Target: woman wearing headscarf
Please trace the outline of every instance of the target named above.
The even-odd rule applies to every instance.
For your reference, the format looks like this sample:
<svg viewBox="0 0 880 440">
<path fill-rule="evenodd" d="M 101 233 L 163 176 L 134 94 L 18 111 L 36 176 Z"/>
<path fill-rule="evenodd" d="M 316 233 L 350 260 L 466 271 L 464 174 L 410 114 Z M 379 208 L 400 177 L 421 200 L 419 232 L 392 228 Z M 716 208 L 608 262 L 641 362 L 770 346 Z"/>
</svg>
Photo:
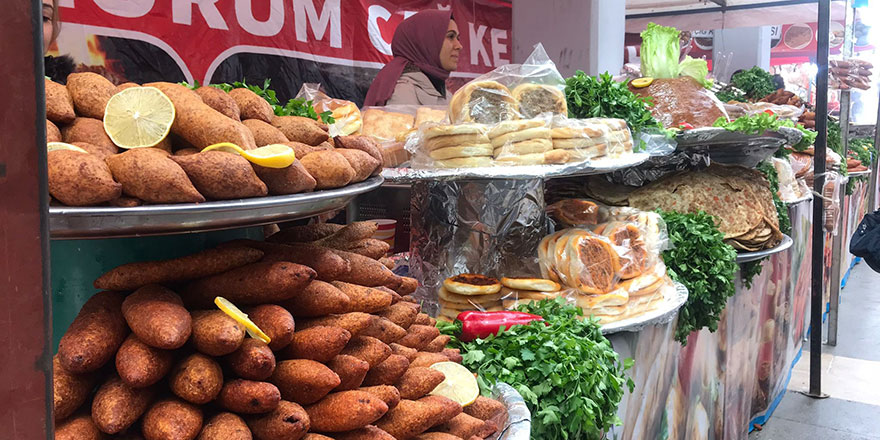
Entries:
<svg viewBox="0 0 880 440">
<path fill-rule="evenodd" d="M 380 71 L 370 87 L 365 100 L 365 106 L 378 106 L 398 104 L 425 105 L 445 105 L 448 99 L 445 82 L 451 72 L 457 68 L 459 55 L 462 48 L 459 38 L 458 26 L 452 18 L 452 11 L 429 10 L 420 12 L 406 19 L 397 27 L 391 44 L 393 59 Z"/>
</svg>

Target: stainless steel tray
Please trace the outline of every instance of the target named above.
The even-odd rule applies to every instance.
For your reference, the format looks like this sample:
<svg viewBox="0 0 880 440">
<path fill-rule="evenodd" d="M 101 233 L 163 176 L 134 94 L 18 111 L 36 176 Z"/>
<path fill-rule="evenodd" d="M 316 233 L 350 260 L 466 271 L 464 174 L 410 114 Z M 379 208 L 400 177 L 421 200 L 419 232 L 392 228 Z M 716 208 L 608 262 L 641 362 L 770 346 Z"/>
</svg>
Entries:
<svg viewBox="0 0 880 440">
<path fill-rule="evenodd" d="M 871 172 L 870 170 L 866 170 L 864 171 L 860 171 L 852 172 L 848 173 L 848 176 L 851 177 L 870 176 Z"/>
<path fill-rule="evenodd" d="M 501 402 L 507 408 L 507 419 L 496 421 L 501 428 L 488 439 L 492 440 L 529 440 L 530 436 L 531 418 L 530 412 L 519 392 L 510 385 L 500 382 L 495 384 L 491 392 L 491 397 Z"/>
<path fill-rule="evenodd" d="M 786 250 L 792 246 L 793 240 L 787 235 L 783 235 L 783 240 L 774 248 L 753 252 L 745 252 L 737 254 L 736 263 L 743 263 L 758 260 L 763 258 Z"/>
<path fill-rule="evenodd" d="M 778 131 L 768 131 L 762 134 L 749 134 L 728 130 L 718 127 L 705 127 L 686 131 L 679 134 L 676 138 L 678 145 L 677 150 L 692 153 L 707 153 L 713 161 L 725 164 L 740 165 L 752 168 L 756 166 L 765 159 L 771 156 L 781 147 L 786 144 L 790 145 L 800 141 L 802 134 L 796 129 L 783 127 Z"/>
<path fill-rule="evenodd" d="M 248 226 L 256 226 L 309 217 L 344 207 L 357 195 L 368 192 L 380 186 L 384 180 L 381 176 L 375 176 L 365 181 L 337 189 L 292 195 L 188 204 L 148 205 L 130 208 L 108 207 L 50 207 L 50 231 L 52 239 L 89 239 L 165 235 L 226 229 Z"/>
<path fill-rule="evenodd" d="M 602 325 L 601 329 L 602 333 L 606 335 L 625 331 L 634 332 L 638 331 L 648 326 L 668 323 L 677 316 L 678 310 L 686 303 L 688 296 L 688 290 L 683 284 L 675 283 L 673 287 L 667 289 L 664 293 L 664 299 L 653 309 L 649 310 L 642 314 L 634 317 Z"/>
</svg>

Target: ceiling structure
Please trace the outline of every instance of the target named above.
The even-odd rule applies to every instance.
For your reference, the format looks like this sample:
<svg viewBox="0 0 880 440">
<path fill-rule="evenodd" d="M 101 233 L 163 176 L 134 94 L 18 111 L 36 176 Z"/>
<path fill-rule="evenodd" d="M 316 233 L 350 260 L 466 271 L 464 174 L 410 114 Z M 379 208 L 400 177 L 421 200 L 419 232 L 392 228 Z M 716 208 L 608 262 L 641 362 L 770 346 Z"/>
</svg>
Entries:
<svg viewBox="0 0 880 440">
<path fill-rule="evenodd" d="M 627 17 L 626 32 L 640 32 L 651 22 L 674 27 L 683 30 L 703 30 L 816 22 L 817 13 L 817 0 L 626 0 L 626 9 Z M 844 19 L 845 1 L 832 1 L 832 19 Z"/>
</svg>

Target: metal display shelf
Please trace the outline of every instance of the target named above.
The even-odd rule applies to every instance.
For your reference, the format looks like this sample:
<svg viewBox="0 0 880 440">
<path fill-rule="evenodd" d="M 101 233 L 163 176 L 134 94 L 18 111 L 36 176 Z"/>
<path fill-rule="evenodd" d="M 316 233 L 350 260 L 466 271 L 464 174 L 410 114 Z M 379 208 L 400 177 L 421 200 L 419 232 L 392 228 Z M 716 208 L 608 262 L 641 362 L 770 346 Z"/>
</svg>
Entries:
<svg viewBox="0 0 880 440">
<path fill-rule="evenodd" d="M 772 248 L 754 252 L 746 252 L 738 253 L 736 260 L 737 263 L 744 263 L 758 260 L 789 249 L 793 245 L 793 240 L 787 235 L 783 235 L 783 240 L 776 246 Z"/>
<path fill-rule="evenodd" d="M 675 283 L 674 285 L 664 289 L 663 298 L 656 307 L 641 314 L 625 319 L 601 325 L 601 331 L 605 335 L 627 331 L 632 332 L 638 331 L 648 326 L 663 324 L 669 322 L 676 317 L 679 309 L 687 302 L 688 294 L 688 290 L 683 284 Z"/>
<path fill-rule="evenodd" d="M 377 189 L 385 180 L 380 176 L 374 176 L 364 181 L 341 188 L 301 194 L 187 204 L 149 205 L 129 208 L 109 207 L 50 207 L 49 225 L 52 239 L 86 239 L 113 238 L 177 234 L 218 230 L 250 226 L 256 226 L 310 217 L 326 212 L 343 208 L 356 196 Z"/>
<path fill-rule="evenodd" d="M 750 134 L 717 127 L 707 127 L 689 130 L 679 133 L 676 137 L 677 151 L 704 153 L 708 154 L 712 160 L 720 163 L 732 165 L 740 165 L 751 168 L 757 166 L 760 162 L 774 154 L 781 146 L 797 144 L 802 139 L 802 134 L 799 130 L 787 127 L 782 127 L 777 131 L 770 131 L 760 134 Z"/>
</svg>

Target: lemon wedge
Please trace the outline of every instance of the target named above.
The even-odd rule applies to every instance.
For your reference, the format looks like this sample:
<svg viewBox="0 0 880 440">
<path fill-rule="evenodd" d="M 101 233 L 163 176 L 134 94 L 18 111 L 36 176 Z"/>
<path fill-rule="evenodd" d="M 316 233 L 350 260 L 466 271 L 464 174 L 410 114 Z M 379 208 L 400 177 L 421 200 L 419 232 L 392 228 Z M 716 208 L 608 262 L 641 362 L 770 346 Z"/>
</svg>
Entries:
<svg viewBox="0 0 880 440">
<path fill-rule="evenodd" d="M 173 103 L 163 92 L 154 87 L 132 87 L 114 94 L 107 103 L 104 115 L 104 129 L 113 142 L 121 148 L 125 149 L 153 147 L 163 140 L 168 134 L 174 121 L 176 113 Z"/>
<path fill-rule="evenodd" d="M 82 153 L 88 153 L 88 151 L 74 145 L 62 142 L 48 142 L 47 145 L 47 152 L 58 150 L 67 150 L 74 151 Z"/>
<path fill-rule="evenodd" d="M 214 299 L 215 305 L 222 311 L 244 326 L 248 335 L 255 339 L 258 339 L 268 344 L 270 339 L 253 321 L 249 319 L 247 314 L 246 314 L 225 298 L 219 296 Z"/>
<path fill-rule="evenodd" d="M 227 142 L 214 144 L 203 149 L 202 152 L 211 151 L 223 151 L 240 155 L 244 157 L 249 161 L 255 164 L 268 168 L 285 168 L 291 165 L 296 159 L 294 150 L 289 146 L 281 144 L 272 144 L 250 150 L 246 150 L 234 144 Z"/>
<path fill-rule="evenodd" d="M 634 88 L 643 88 L 648 86 L 652 84 L 654 80 L 654 78 L 650 77 L 643 77 L 633 80 L 631 83 Z"/>
<path fill-rule="evenodd" d="M 466 367 L 454 362 L 440 362 L 430 366 L 430 368 L 441 372 L 445 375 L 444 381 L 439 384 L 430 394 L 446 397 L 462 405 L 463 407 L 472 404 L 479 396 L 479 387 L 475 376 Z"/>
</svg>

